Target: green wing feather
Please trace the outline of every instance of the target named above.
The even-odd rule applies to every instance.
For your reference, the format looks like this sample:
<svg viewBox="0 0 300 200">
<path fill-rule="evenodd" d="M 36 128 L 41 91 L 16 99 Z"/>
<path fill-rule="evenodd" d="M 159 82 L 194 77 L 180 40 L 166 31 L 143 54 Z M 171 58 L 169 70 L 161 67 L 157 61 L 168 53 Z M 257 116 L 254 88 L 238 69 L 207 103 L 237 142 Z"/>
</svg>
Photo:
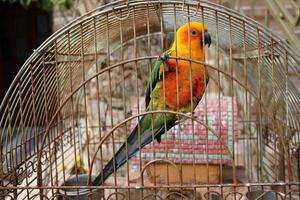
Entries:
<svg viewBox="0 0 300 200">
<path fill-rule="evenodd" d="M 159 73 L 160 68 L 161 64 L 168 61 L 166 59 L 162 59 L 160 56 L 156 61 L 154 66 L 151 72 L 151 75 L 147 83 L 146 90 L 145 102 L 146 108 L 147 108 L 150 102 L 151 97 L 151 93 L 154 89 L 156 85 L 156 83 L 160 80 Z M 167 50 L 165 53 L 165 55 L 170 56 L 170 50 Z"/>
</svg>

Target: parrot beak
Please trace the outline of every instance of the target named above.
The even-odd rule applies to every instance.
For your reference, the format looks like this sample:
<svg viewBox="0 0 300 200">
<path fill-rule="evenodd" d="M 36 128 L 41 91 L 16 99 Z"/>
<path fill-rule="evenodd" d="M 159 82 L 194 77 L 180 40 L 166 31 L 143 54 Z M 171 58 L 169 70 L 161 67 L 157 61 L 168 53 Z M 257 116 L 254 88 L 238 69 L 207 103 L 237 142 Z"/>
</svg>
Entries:
<svg viewBox="0 0 300 200">
<path fill-rule="evenodd" d="M 209 48 L 211 44 L 211 38 L 209 33 L 208 32 L 204 32 L 204 42 L 206 46 L 207 44 Z"/>
</svg>

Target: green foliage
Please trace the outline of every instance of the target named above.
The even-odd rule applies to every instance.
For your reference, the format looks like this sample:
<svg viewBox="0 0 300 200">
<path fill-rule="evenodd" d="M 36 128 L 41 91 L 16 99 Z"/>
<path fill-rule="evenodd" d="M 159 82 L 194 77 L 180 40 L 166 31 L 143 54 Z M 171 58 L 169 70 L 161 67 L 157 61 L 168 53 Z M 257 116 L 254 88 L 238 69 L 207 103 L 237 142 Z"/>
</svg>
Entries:
<svg viewBox="0 0 300 200">
<path fill-rule="evenodd" d="M 49 11 L 55 6 L 63 6 L 67 8 L 70 8 L 71 6 L 71 0 L 0 0 L 2 2 L 7 2 L 13 4 L 18 4 L 22 5 L 26 9 L 33 5 L 37 5 L 39 7 L 44 10 Z"/>
</svg>

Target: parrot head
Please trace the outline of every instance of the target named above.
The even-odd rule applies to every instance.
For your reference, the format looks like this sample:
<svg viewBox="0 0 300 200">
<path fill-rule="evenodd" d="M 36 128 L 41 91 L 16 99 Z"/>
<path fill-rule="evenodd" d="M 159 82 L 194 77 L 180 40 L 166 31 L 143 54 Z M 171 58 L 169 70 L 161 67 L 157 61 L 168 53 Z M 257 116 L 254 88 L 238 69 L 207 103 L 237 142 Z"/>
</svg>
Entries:
<svg viewBox="0 0 300 200">
<path fill-rule="evenodd" d="M 193 22 L 195 21 L 182 25 L 177 31 L 176 34 L 177 47 L 179 54 L 183 54 L 184 58 L 188 51 L 189 53 L 189 48 L 191 48 L 191 52 L 203 52 L 203 47 L 206 45 L 210 46 L 211 42 L 211 38 L 209 32 L 208 34 L 208 30 L 207 26 L 199 22 Z M 175 50 L 175 40 L 171 48 L 171 49 Z M 204 46 L 203 44 L 204 41 Z"/>
</svg>

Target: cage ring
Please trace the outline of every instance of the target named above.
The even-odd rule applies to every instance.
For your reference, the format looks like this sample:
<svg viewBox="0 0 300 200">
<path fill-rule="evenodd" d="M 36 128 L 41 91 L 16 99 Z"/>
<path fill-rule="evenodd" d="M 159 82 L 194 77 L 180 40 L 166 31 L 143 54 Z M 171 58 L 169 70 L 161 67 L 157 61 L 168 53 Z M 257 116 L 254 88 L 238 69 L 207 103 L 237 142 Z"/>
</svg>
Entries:
<svg viewBox="0 0 300 200">
<path fill-rule="evenodd" d="M 127 0 L 126 2 L 127 12 L 126 16 L 122 17 L 123 16 L 119 17 L 117 13 L 118 12 L 120 13 L 122 13 L 122 10 L 120 9 L 118 9 L 118 11 L 117 10 L 114 6 L 112 9 L 114 14 L 114 17 L 120 21 L 121 21 L 125 20 L 129 17 L 130 13 L 131 10 L 129 5 L 129 1 Z"/>
<path fill-rule="evenodd" d="M 186 2 L 187 1 L 183 0 L 181 10 L 183 12 L 183 16 L 188 18 L 196 16 L 196 14 L 197 14 L 200 7 L 200 5 L 198 2 L 197 5 L 196 10 L 191 14 L 187 13 L 189 12 L 189 8 L 188 11 L 185 10 Z"/>
</svg>

